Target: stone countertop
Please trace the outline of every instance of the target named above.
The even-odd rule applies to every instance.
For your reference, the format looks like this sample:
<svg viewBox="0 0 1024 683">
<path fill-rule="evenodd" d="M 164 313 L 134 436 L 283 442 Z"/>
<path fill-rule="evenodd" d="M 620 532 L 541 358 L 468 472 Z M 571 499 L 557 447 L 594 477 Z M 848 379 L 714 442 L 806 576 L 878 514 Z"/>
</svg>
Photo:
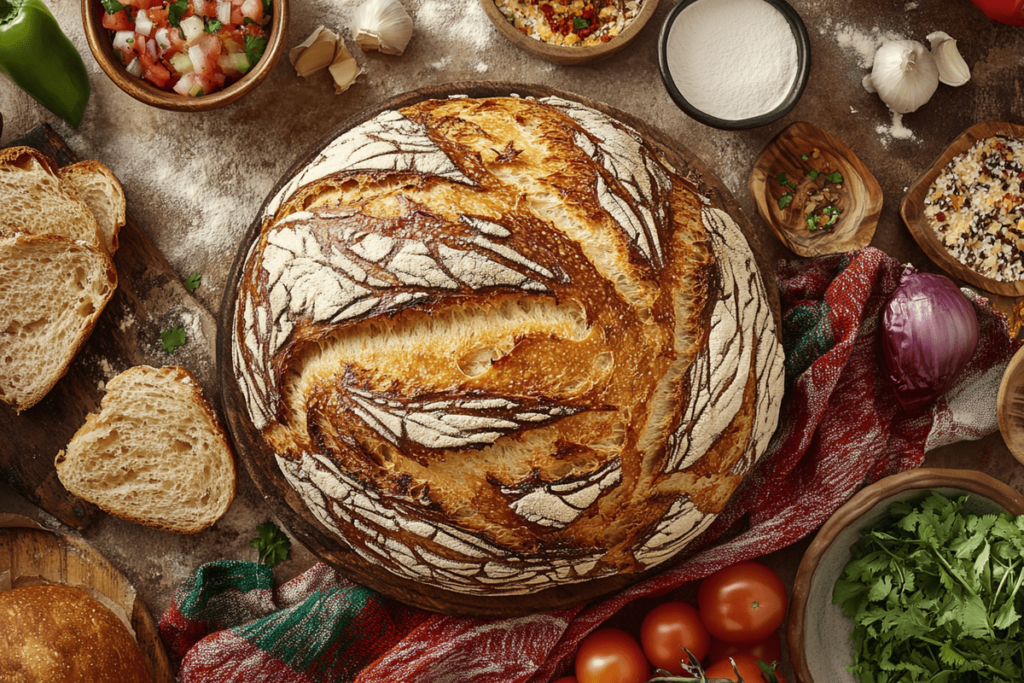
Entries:
<svg viewBox="0 0 1024 683">
<path fill-rule="evenodd" d="M 1019 74 L 1024 58 L 1024 29 L 992 23 L 967 0 L 867 0 L 853 4 L 824 0 L 791 0 L 810 33 L 812 64 L 808 86 L 794 110 L 780 121 L 750 131 L 717 131 L 691 120 L 673 104 L 661 82 L 657 64 L 657 34 L 673 3 L 662 0 L 655 16 L 632 45 L 609 60 L 589 66 L 566 67 L 549 64 L 517 50 L 495 31 L 476 0 L 403 0 L 417 26 L 413 38 L 403 57 L 360 52 L 347 29 L 357 0 L 292 0 L 288 45 L 298 45 L 320 24 L 339 31 L 364 71 L 350 91 L 336 97 L 326 71 L 300 79 L 285 57 L 258 90 L 230 107 L 197 115 L 150 109 L 121 92 L 99 68 L 85 44 L 77 0 L 45 0 L 86 60 L 93 92 L 82 126 L 73 131 L 4 79 L 0 80 L 3 142 L 48 121 L 82 158 L 100 159 L 116 173 L 125 187 L 130 212 L 180 275 L 203 274 L 197 296 L 216 316 L 238 241 L 279 176 L 317 140 L 354 113 L 394 95 L 423 86 L 470 80 L 495 80 L 542 84 L 592 98 L 633 114 L 664 131 L 705 161 L 726 183 L 752 221 L 760 221 L 745 185 L 758 153 L 780 131 L 796 120 L 810 121 L 843 139 L 875 174 L 886 198 L 873 245 L 926 271 L 939 272 L 917 247 L 898 215 L 898 205 L 907 189 L 957 135 L 973 124 L 993 119 L 1021 123 L 1024 94 Z M 248 544 L 257 524 L 273 517 L 243 469 L 234 506 L 210 531 L 188 537 L 156 532 L 106 516 L 83 534 L 131 579 L 156 618 L 168 606 L 174 589 L 199 563 L 222 558 L 254 559 Z M 974 78 L 962 88 L 940 87 L 930 102 L 897 125 L 880 100 L 860 85 L 868 69 L 858 48 L 881 35 L 919 40 L 937 29 L 954 36 Z M 926 464 L 981 469 L 1024 492 L 1024 468 L 1013 459 L 998 433 L 977 442 L 956 444 L 930 453 Z M 767 558 L 790 584 L 807 540 Z M 0 485 L 0 510 L 28 513 L 57 528 L 58 524 Z M 287 579 L 311 565 L 316 559 L 295 543 L 292 558 L 278 569 L 278 579 Z M 995 297 L 997 308 L 1010 312 L 1014 301 Z"/>
</svg>

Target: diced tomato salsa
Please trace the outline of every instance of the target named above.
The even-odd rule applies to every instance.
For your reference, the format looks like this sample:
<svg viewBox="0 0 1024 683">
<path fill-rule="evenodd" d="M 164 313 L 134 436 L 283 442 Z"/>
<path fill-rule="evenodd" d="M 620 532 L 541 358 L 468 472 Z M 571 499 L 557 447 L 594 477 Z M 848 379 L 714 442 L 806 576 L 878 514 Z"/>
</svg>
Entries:
<svg viewBox="0 0 1024 683">
<path fill-rule="evenodd" d="M 266 48 L 272 0 L 130 0 L 124 5 L 118 0 L 100 0 L 104 10 L 102 26 L 110 31 L 115 52 L 132 75 L 146 80 L 160 88 L 191 96 L 199 96 L 219 90 L 238 80 L 258 62 Z"/>
</svg>

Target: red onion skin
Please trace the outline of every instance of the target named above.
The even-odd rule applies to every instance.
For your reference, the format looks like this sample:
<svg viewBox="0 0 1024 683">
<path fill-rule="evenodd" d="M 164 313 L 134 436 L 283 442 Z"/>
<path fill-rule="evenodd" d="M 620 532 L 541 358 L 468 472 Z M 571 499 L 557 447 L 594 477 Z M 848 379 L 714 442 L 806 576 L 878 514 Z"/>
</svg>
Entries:
<svg viewBox="0 0 1024 683">
<path fill-rule="evenodd" d="M 918 272 L 908 266 L 901 276 L 901 283 L 893 293 L 882 317 L 882 353 L 888 375 L 898 401 L 906 413 L 917 413 L 950 388 L 974 354 L 979 340 L 979 324 L 973 306 L 951 280 L 945 276 Z"/>
</svg>

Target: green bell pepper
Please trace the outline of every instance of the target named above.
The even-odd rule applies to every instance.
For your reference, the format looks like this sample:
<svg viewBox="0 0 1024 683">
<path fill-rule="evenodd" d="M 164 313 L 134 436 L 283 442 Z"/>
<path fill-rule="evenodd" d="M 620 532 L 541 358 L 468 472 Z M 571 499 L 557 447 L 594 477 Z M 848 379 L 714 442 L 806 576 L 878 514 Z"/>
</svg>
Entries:
<svg viewBox="0 0 1024 683">
<path fill-rule="evenodd" d="M 0 0 L 0 71 L 6 75 L 19 87 L 49 110 L 63 119 L 74 129 L 79 125 L 90 94 L 90 86 L 85 66 L 81 56 L 60 28 L 55 18 L 41 0 Z"/>
</svg>

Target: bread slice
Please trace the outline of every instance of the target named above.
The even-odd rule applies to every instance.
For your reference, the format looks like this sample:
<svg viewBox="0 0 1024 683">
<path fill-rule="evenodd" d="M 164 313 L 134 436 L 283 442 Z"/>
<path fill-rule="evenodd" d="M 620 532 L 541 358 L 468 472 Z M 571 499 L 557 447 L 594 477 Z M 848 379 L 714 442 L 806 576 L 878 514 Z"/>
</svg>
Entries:
<svg viewBox="0 0 1024 683">
<path fill-rule="evenodd" d="M 0 238 L 0 400 L 12 405 L 19 412 L 36 404 L 66 372 L 73 358 L 89 336 L 100 314 L 116 289 L 117 277 L 113 264 L 103 249 L 56 235 L 18 235 Z"/>
<path fill-rule="evenodd" d="M 136 366 L 110 380 L 99 414 L 90 414 L 64 451 L 57 455 L 55 463 L 59 479 L 71 493 L 93 503 L 109 513 L 132 522 L 162 530 L 186 534 L 197 533 L 212 525 L 229 507 L 235 494 L 236 474 L 232 452 L 216 413 L 203 396 L 193 376 L 185 368 Z"/>
<path fill-rule="evenodd" d="M 151 683 L 144 657 L 135 639 L 112 611 L 81 589 L 61 584 L 25 586 L 0 593 L 0 681 L 7 683 L 95 683 L 114 680 L 118 683 Z"/>
<path fill-rule="evenodd" d="M 0 217 L 0 236 L 9 236 L 17 232 L 34 235 L 55 234 L 99 246 L 105 244 L 96 220 L 87 205 L 70 186 L 62 183 L 55 163 L 44 155 L 28 147 L 15 147 L 0 151 Z"/>
<path fill-rule="evenodd" d="M 118 247 L 118 233 L 126 220 L 126 202 L 123 190 L 118 180 L 111 170 L 99 161 L 88 160 L 58 169 L 58 173 L 61 183 L 72 188 L 88 207 L 96 220 L 108 253 L 113 255 Z"/>
</svg>

